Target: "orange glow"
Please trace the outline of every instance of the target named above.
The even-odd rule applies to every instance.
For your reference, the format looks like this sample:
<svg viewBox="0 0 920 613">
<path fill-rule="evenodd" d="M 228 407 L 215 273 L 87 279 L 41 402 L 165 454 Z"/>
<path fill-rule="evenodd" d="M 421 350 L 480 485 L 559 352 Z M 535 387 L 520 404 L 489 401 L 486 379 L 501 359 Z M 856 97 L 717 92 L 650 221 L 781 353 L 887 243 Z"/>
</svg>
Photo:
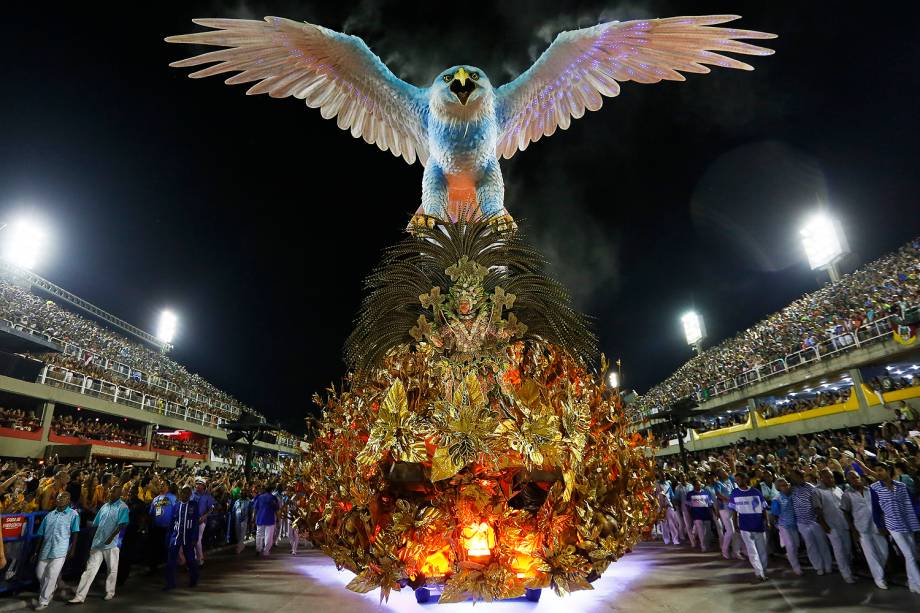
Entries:
<svg viewBox="0 0 920 613">
<path fill-rule="evenodd" d="M 478 524 L 474 523 L 462 530 L 461 535 L 461 541 L 469 556 L 491 556 L 491 550 L 495 545 L 495 534 L 493 528 L 486 522 L 482 522 Z"/>
<path fill-rule="evenodd" d="M 448 557 L 450 550 L 450 546 L 446 546 L 441 550 L 426 557 L 426 558 L 420 569 L 422 573 L 428 576 L 444 576 L 450 569 L 450 561 Z"/>
<path fill-rule="evenodd" d="M 517 578 L 523 578 L 535 575 L 534 571 L 537 564 L 536 560 L 532 555 L 536 545 L 537 535 L 532 533 L 525 536 L 518 542 L 514 548 L 514 560 L 511 566 L 512 570 L 516 571 Z"/>
</svg>

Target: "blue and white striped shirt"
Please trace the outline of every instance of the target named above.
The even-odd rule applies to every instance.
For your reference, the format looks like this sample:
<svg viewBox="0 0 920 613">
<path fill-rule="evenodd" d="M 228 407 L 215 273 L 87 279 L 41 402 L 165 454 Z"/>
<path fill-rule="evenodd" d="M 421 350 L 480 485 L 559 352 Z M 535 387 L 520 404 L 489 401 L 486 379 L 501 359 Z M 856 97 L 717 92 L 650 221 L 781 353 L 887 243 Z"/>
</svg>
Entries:
<svg viewBox="0 0 920 613">
<path fill-rule="evenodd" d="M 794 513 L 798 524 L 806 524 L 815 523 L 817 519 L 815 508 L 820 505 L 817 492 L 814 486 L 806 482 L 800 485 L 794 486 L 792 490 L 792 498 Z"/>
<path fill-rule="evenodd" d="M 892 489 L 888 489 L 881 481 L 870 484 L 874 514 L 883 513 L 884 527 L 890 532 L 908 533 L 920 531 L 920 523 L 909 496 L 908 490 L 905 484 L 897 481 L 892 481 Z"/>
</svg>

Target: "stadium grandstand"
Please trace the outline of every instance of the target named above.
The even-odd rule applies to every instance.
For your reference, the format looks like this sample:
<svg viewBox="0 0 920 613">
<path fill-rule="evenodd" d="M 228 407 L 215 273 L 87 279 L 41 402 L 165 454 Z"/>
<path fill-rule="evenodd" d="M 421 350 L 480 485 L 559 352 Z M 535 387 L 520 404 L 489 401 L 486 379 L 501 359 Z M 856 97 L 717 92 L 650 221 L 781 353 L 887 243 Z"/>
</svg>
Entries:
<svg viewBox="0 0 920 613">
<path fill-rule="evenodd" d="M 165 355 L 169 346 L 151 335 L 115 317 L 30 272 L 4 265 L 0 283 L 0 456 L 39 457 L 52 453 L 77 457 L 90 455 L 169 464 L 181 458 L 219 465 L 241 463 L 242 455 L 234 450 L 222 425 L 246 417 L 265 424 L 266 417 Z M 266 467 L 281 457 L 298 453 L 301 445 L 294 435 L 283 430 L 265 435 L 256 445 L 255 463 Z"/>
<path fill-rule="evenodd" d="M 916 341 L 920 319 L 920 237 L 895 251 L 795 301 L 741 333 L 699 353 L 663 381 L 628 405 L 635 425 L 656 434 L 666 453 L 676 452 L 675 446 L 689 445 L 691 449 L 713 448 L 746 438 L 763 438 L 895 419 L 898 412 L 920 407 L 920 342 Z"/>
</svg>

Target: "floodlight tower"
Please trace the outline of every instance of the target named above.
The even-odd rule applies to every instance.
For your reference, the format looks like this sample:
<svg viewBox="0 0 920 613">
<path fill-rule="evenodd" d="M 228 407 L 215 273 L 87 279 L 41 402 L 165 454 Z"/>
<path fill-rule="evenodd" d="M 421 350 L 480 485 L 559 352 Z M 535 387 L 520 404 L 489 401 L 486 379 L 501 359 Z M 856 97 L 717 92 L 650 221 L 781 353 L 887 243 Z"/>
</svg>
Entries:
<svg viewBox="0 0 920 613">
<path fill-rule="evenodd" d="M 172 347 L 172 342 L 176 333 L 178 319 L 176 315 L 171 311 L 167 309 L 160 313 L 156 336 L 163 343 L 161 349 L 164 354 Z"/>
<path fill-rule="evenodd" d="M 681 316 L 681 320 L 687 344 L 691 346 L 699 356 L 702 351 L 702 342 L 706 335 L 705 323 L 701 315 L 694 311 L 689 311 Z"/>
<path fill-rule="evenodd" d="M 842 257 L 849 252 L 846 237 L 838 220 L 823 212 L 818 212 L 809 218 L 800 230 L 801 241 L 811 269 L 823 269 L 827 271 L 833 284 L 836 283 L 841 277 L 837 266 Z"/>
</svg>

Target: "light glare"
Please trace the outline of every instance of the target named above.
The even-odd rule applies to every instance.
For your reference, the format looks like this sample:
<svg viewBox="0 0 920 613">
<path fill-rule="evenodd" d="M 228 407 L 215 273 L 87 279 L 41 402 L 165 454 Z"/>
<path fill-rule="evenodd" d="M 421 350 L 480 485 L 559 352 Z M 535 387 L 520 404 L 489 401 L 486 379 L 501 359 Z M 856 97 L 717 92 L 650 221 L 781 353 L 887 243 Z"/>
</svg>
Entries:
<svg viewBox="0 0 920 613">
<path fill-rule="evenodd" d="M 608 379 L 610 387 L 616 389 L 619 387 L 619 379 L 617 371 L 612 371 L 609 375 Z"/>
<path fill-rule="evenodd" d="M 801 240 L 811 269 L 819 269 L 830 265 L 845 252 L 845 241 L 838 222 L 824 213 L 818 213 L 811 217 L 800 231 Z"/>
<path fill-rule="evenodd" d="M 164 310 L 160 316 L 157 332 L 157 338 L 165 343 L 171 343 L 175 336 L 177 325 L 177 318 L 175 314 L 168 310 Z"/>
<path fill-rule="evenodd" d="M 21 219 L 12 223 L 8 229 L 9 233 L 5 241 L 3 255 L 4 259 L 22 268 L 29 269 L 34 268 L 45 245 L 47 238 L 45 231 L 38 224 L 26 219 Z"/>
<path fill-rule="evenodd" d="M 694 345 L 700 342 L 705 336 L 702 317 L 694 311 L 689 311 L 682 316 L 681 319 L 686 339 L 688 345 Z"/>
</svg>

